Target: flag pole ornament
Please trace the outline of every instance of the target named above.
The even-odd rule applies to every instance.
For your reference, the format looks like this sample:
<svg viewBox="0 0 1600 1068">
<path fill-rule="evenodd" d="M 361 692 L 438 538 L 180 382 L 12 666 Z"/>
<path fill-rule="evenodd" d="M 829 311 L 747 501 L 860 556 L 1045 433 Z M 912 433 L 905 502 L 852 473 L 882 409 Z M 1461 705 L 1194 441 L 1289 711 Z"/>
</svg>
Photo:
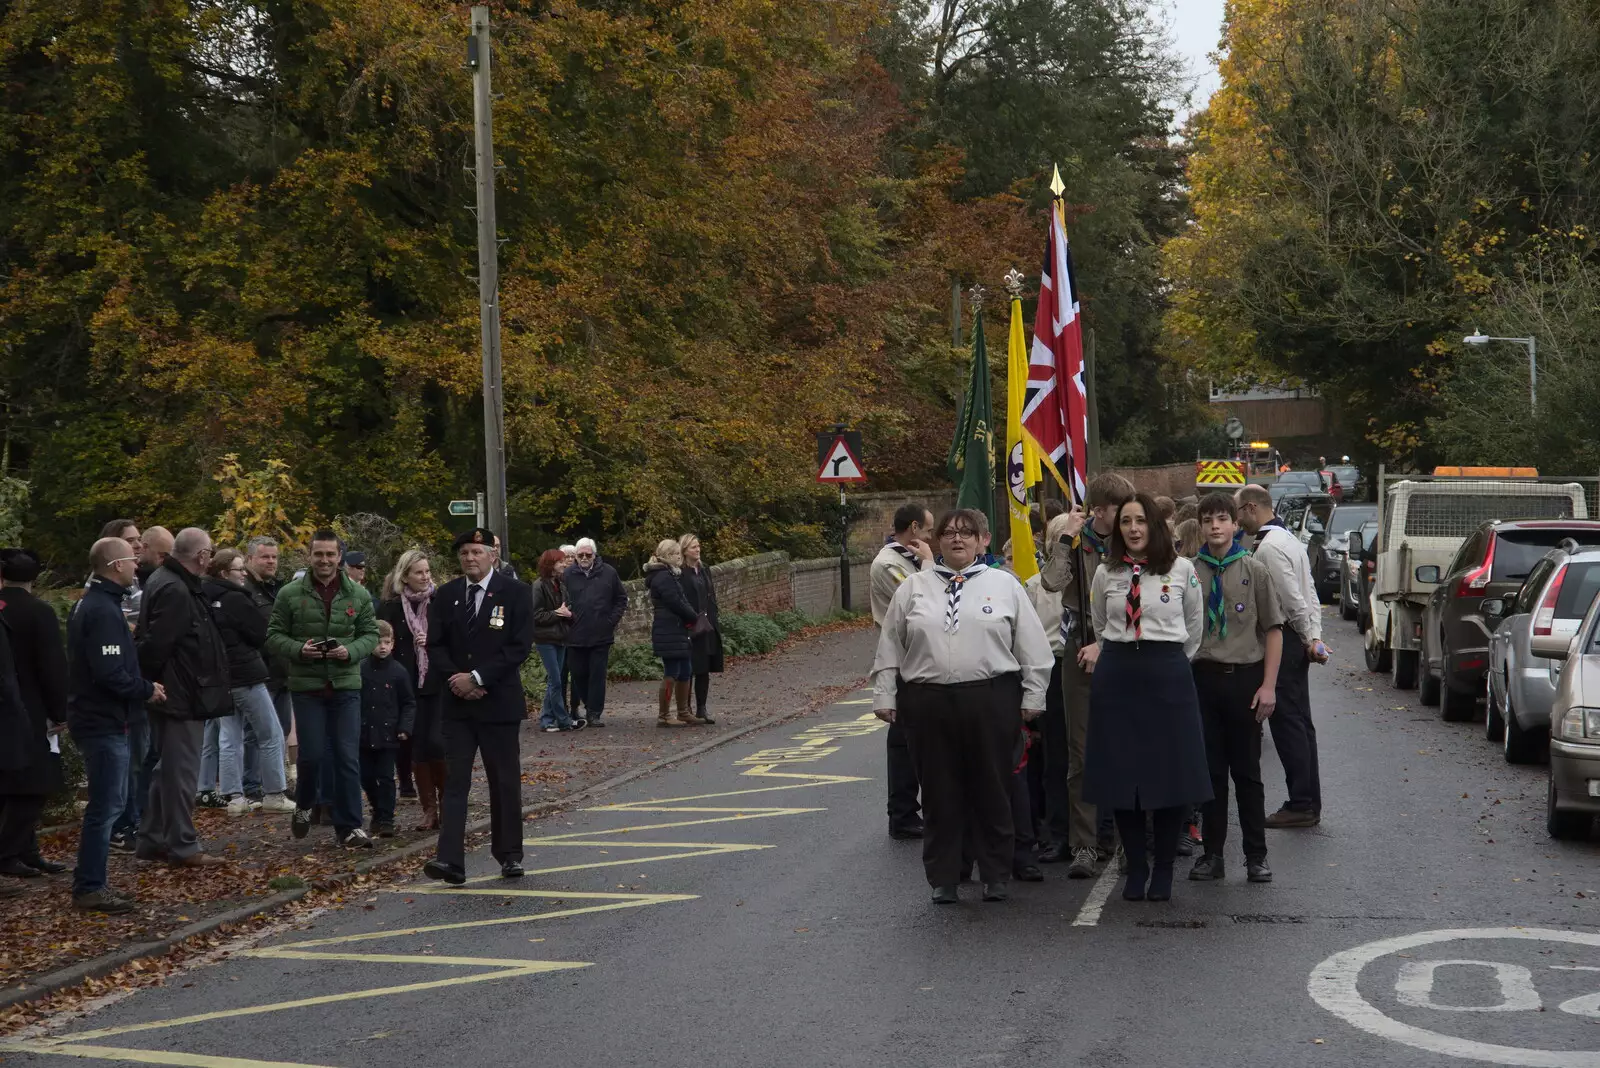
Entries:
<svg viewBox="0 0 1600 1068">
<path fill-rule="evenodd" d="M 1080 303 L 1064 221 L 1063 184 L 1057 167 L 1050 180 L 1053 199 L 1040 282 L 1023 415 L 1023 430 L 1036 449 L 1040 465 L 1049 470 L 1074 504 L 1084 504 L 1087 487 L 1087 403 Z"/>
<path fill-rule="evenodd" d="M 1028 490 L 1039 481 L 1039 464 L 1031 440 L 1023 433 L 1022 420 L 1029 370 L 1029 358 L 1021 306 L 1021 296 L 1024 278 L 1019 271 L 1011 269 L 1003 279 L 1011 298 L 1007 372 L 1008 395 L 1006 435 L 1007 455 L 1006 473 L 1008 493 L 1007 498 L 1013 571 L 1024 583 L 1038 573 L 1038 560 L 1030 519 Z"/>
</svg>

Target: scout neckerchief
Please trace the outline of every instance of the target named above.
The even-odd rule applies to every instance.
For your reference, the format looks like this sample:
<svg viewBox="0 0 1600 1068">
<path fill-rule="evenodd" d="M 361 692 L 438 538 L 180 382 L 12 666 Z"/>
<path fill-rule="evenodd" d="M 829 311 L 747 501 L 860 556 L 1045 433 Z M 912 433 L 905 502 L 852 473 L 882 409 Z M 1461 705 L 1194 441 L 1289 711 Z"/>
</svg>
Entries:
<svg viewBox="0 0 1600 1068">
<path fill-rule="evenodd" d="M 1142 638 L 1141 578 L 1145 561 L 1125 554 L 1122 560 L 1131 567 L 1131 577 L 1126 606 L 1126 623 L 1133 632 L 1136 642 Z"/>
<path fill-rule="evenodd" d="M 897 541 L 889 541 L 889 547 L 906 560 L 913 571 L 920 571 L 922 560 L 915 552 Z"/>
<path fill-rule="evenodd" d="M 1216 634 L 1219 639 L 1227 639 L 1227 616 L 1223 585 L 1223 573 L 1228 566 L 1250 555 L 1242 546 L 1240 539 L 1236 534 L 1229 548 L 1220 559 L 1212 555 L 1208 547 L 1202 547 L 1196 558 L 1212 567 L 1211 583 L 1206 602 L 1207 630 Z"/>
<path fill-rule="evenodd" d="M 933 570 L 947 581 L 948 596 L 944 627 L 945 632 L 954 634 L 959 631 L 959 614 L 962 588 L 966 581 L 988 569 L 988 565 L 981 563 L 975 563 L 959 573 L 942 564 L 936 564 Z"/>
<path fill-rule="evenodd" d="M 1080 536 L 1096 554 L 1103 557 L 1107 551 L 1106 542 L 1100 538 L 1094 530 L 1091 523 L 1084 526 L 1080 532 Z"/>
</svg>

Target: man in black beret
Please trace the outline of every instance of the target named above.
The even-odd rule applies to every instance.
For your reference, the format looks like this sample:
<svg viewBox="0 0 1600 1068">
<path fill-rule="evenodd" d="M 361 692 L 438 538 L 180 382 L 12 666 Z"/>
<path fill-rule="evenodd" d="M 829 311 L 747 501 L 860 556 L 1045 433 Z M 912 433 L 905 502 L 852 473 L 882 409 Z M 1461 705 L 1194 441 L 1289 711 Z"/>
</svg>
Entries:
<svg viewBox="0 0 1600 1068">
<path fill-rule="evenodd" d="M 430 604 L 427 645 L 430 671 L 447 682 L 442 697 L 442 723 L 447 772 L 441 807 L 441 823 L 436 855 L 424 868 L 425 875 L 457 885 L 465 881 L 464 836 L 474 756 L 481 752 L 490 795 L 492 831 L 491 850 L 504 878 L 522 877 L 523 833 L 521 806 L 520 728 L 527 711 L 520 671 L 533 648 L 533 611 L 530 587 L 495 569 L 494 534 L 480 527 L 455 538 L 454 546 L 463 575 L 441 586 Z"/>
<path fill-rule="evenodd" d="M 7 722 L 6 738 L 18 742 L 10 760 L 0 761 L 0 874 L 24 879 L 65 871 L 66 865 L 41 857 L 35 832 L 47 797 L 61 786 L 59 758 L 50 740 L 65 725 L 67 710 L 67 661 L 55 610 L 31 593 L 41 568 L 38 556 L 29 549 L 0 549 L 0 622 L 9 646 L 9 661 L 0 666 L 0 714 Z"/>
<path fill-rule="evenodd" d="M 368 562 L 364 551 L 351 549 L 344 552 L 342 560 L 345 573 L 360 587 L 370 595 L 371 593 L 366 584 L 366 578 Z"/>
</svg>

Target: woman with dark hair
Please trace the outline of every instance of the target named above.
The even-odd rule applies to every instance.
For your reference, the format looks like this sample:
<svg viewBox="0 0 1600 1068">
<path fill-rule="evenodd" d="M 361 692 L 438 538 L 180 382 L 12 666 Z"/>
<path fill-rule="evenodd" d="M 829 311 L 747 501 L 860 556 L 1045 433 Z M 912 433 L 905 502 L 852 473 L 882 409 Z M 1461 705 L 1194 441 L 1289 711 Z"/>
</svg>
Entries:
<svg viewBox="0 0 1600 1068">
<path fill-rule="evenodd" d="M 873 669 L 875 714 L 904 729 L 921 785 L 924 829 L 923 861 L 934 904 L 956 904 L 967 843 L 978 864 L 985 901 L 1005 901 L 1015 858 L 1011 794 L 1021 724 L 1042 714 L 1054 659 L 1042 622 L 1014 576 L 981 563 L 991 541 L 986 518 L 980 510 L 960 509 L 946 513 L 934 526 L 941 562 L 909 575 L 897 588 L 884 618 Z"/>
<path fill-rule="evenodd" d="M 562 679 L 565 666 L 565 644 L 572 617 L 571 611 L 565 604 L 561 575 L 568 563 L 568 557 L 560 548 L 543 551 L 537 562 L 537 578 L 532 585 L 535 648 L 539 653 L 546 675 L 545 695 L 542 702 L 539 725 L 544 732 L 551 733 L 580 729 L 587 724 L 582 718 L 574 719 L 567 710 Z"/>
<path fill-rule="evenodd" d="M 1113 812 L 1128 862 L 1125 900 L 1170 900 L 1181 823 L 1194 804 L 1212 799 L 1212 793 L 1197 695 L 1189 660 L 1201 647 L 1205 602 L 1192 563 L 1177 553 L 1170 531 L 1151 495 L 1140 493 L 1120 507 L 1104 565 L 1095 577 L 1091 594 L 1094 631 L 1100 641 L 1084 650 L 1084 661 L 1092 670 L 1084 797 Z M 1146 856 L 1145 813 L 1152 814 L 1154 859 Z"/>
<path fill-rule="evenodd" d="M 693 533 L 684 535 L 678 540 L 684 560 L 679 579 L 686 598 L 700 616 L 691 629 L 691 652 L 695 706 L 694 717 L 698 723 L 709 724 L 716 722 L 708 713 L 707 704 L 711 674 L 723 672 L 724 660 L 716 592 L 710 569 L 703 563 L 701 543 Z"/>
<path fill-rule="evenodd" d="M 416 831 L 439 830 L 439 807 L 446 776 L 441 715 L 441 679 L 431 670 L 427 650 L 429 609 L 436 591 L 427 554 L 418 548 L 403 552 L 382 584 L 376 618 L 389 622 L 394 632 L 393 660 L 407 669 L 417 704 L 410 741 L 412 768 L 422 815 Z"/>
</svg>

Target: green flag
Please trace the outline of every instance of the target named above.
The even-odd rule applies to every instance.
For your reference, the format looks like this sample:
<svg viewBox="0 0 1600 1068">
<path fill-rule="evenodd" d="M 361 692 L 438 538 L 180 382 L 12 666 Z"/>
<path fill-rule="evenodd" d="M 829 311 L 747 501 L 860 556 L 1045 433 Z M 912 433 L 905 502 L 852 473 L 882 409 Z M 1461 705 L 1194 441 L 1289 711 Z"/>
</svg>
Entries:
<svg viewBox="0 0 1600 1068">
<path fill-rule="evenodd" d="M 990 374 L 985 342 L 982 314 L 980 309 L 976 316 L 972 346 L 972 362 L 965 399 L 947 461 L 949 476 L 958 486 L 957 507 L 980 509 L 988 518 L 991 531 L 995 530 L 994 499 L 994 463 Z"/>
</svg>

